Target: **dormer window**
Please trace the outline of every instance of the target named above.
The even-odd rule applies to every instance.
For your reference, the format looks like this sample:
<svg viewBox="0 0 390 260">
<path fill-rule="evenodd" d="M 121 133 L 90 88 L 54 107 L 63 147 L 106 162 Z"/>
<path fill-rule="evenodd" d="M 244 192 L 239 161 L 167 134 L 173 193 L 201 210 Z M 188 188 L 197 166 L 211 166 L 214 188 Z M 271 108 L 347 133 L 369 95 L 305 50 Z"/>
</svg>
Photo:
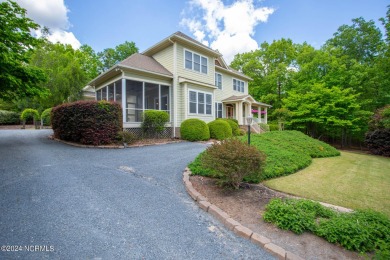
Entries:
<svg viewBox="0 0 390 260">
<path fill-rule="evenodd" d="M 186 50 L 185 51 L 185 68 L 191 70 L 195 71 L 200 73 L 207 74 L 208 66 L 208 59 L 205 57 L 196 53 Z"/>
</svg>

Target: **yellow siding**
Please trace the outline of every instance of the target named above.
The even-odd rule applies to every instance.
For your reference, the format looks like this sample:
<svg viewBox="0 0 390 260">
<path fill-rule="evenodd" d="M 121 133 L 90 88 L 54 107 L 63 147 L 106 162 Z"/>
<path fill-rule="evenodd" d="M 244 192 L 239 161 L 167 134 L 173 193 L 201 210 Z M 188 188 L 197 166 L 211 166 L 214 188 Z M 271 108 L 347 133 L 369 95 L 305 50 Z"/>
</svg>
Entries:
<svg viewBox="0 0 390 260">
<path fill-rule="evenodd" d="M 215 90 L 215 100 L 216 102 L 220 102 L 222 100 L 234 95 L 236 96 L 247 95 L 248 93 L 248 82 L 223 72 L 219 71 L 216 72 L 222 74 L 222 90 L 218 89 Z M 243 92 L 235 91 L 233 89 L 233 78 L 238 79 L 245 82 L 244 93 Z"/>
<path fill-rule="evenodd" d="M 173 58 L 173 46 L 169 46 L 169 47 L 157 53 L 152 57 L 157 61 L 172 73 L 173 73 L 173 63 L 174 65 Z"/>
<path fill-rule="evenodd" d="M 189 47 L 185 47 L 179 44 L 177 46 L 177 71 L 178 75 L 177 76 L 186 78 L 197 81 L 203 82 L 205 83 L 214 85 L 214 75 L 215 71 L 214 58 L 201 53 L 194 50 Z M 187 69 L 185 69 L 184 56 L 184 51 L 185 49 L 196 53 L 208 58 L 208 74 L 205 74 L 191 70 Z"/>
<path fill-rule="evenodd" d="M 163 79 L 155 78 L 154 78 L 150 76 L 134 74 L 134 73 L 125 72 L 125 78 L 128 79 L 139 81 L 143 81 L 151 83 L 161 84 L 165 84 L 169 86 L 173 85 L 172 84 L 172 80 Z"/>
</svg>

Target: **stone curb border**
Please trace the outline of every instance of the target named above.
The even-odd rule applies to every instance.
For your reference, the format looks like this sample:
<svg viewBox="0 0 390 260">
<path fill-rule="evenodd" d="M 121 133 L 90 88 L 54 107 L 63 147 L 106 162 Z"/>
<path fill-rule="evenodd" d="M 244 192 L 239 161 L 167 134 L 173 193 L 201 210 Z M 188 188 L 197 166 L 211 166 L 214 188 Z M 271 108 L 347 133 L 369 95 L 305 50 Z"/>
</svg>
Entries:
<svg viewBox="0 0 390 260">
<path fill-rule="evenodd" d="M 91 145 L 85 145 L 72 142 L 65 141 L 54 137 L 52 136 L 47 137 L 52 140 L 66 144 L 72 146 L 83 148 L 88 148 L 107 149 L 116 149 L 133 148 L 137 148 L 147 146 L 163 145 L 167 144 L 176 143 L 182 142 L 180 141 L 165 142 L 159 143 L 144 144 L 136 145 L 106 145 L 108 146 L 102 145 L 97 146 Z"/>
<path fill-rule="evenodd" d="M 190 168 L 186 167 L 183 173 L 183 181 L 186 190 L 192 199 L 197 203 L 200 208 L 209 213 L 221 222 L 230 230 L 242 237 L 249 240 L 253 243 L 263 248 L 270 253 L 282 260 L 303 260 L 303 258 L 290 252 L 275 244 L 268 238 L 259 234 L 244 226 L 232 218 L 225 212 L 218 207 L 210 203 L 206 197 L 201 194 L 193 187 L 189 177 L 191 174 Z"/>
</svg>

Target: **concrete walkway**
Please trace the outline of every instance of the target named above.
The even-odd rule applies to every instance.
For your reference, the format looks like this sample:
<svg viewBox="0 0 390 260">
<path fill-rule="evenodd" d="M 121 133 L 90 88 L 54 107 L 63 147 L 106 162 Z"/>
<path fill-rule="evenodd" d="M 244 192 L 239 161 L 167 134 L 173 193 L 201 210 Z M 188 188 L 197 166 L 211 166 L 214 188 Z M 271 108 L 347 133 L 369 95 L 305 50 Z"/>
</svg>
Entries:
<svg viewBox="0 0 390 260">
<path fill-rule="evenodd" d="M 201 259 L 274 259 L 266 251 L 229 231 L 211 216 L 201 210 L 188 195 L 182 183 L 182 173 L 187 164 L 204 149 L 205 145 L 197 143 L 182 143 L 126 149 L 94 149 L 73 147 L 47 139 L 52 130 L 0 130 L 0 259 Z"/>
</svg>

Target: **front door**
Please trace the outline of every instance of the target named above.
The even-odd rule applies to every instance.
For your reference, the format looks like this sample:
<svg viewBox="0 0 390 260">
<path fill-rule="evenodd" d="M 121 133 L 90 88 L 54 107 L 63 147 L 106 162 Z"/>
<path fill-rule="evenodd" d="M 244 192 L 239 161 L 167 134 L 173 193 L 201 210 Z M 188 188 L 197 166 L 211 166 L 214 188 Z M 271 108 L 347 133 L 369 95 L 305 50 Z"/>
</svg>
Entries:
<svg viewBox="0 0 390 260">
<path fill-rule="evenodd" d="M 227 112 L 226 117 L 229 118 L 234 118 L 234 110 L 233 106 L 227 106 L 226 109 L 227 107 L 226 114 Z"/>
</svg>

